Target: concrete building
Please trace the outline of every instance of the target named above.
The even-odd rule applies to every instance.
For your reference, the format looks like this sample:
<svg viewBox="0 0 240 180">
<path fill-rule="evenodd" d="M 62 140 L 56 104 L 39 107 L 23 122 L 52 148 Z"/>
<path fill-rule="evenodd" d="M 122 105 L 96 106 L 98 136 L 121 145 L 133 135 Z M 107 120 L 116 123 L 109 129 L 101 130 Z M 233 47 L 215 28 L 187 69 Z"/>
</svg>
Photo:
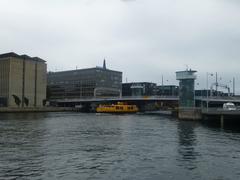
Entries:
<svg viewBox="0 0 240 180">
<path fill-rule="evenodd" d="M 37 57 L 32 57 L 25 55 L 19 55 L 13 52 L 8 53 L 0 55 L 0 106 L 9 107 L 40 107 L 44 104 L 46 97 L 46 71 L 47 67 L 45 61 Z"/>
<path fill-rule="evenodd" d="M 75 98 L 83 98 L 100 97 L 117 96 L 121 96 L 122 92 L 121 93 L 122 83 L 122 72 L 110 70 L 106 68 L 106 63 L 104 59 L 103 67 L 99 67 L 84 69 L 80 69 L 67 71 L 55 72 L 48 72 L 48 85 L 47 89 L 48 99 L 59 99 L 66 98 L 70 99 Z"/>
</svg>

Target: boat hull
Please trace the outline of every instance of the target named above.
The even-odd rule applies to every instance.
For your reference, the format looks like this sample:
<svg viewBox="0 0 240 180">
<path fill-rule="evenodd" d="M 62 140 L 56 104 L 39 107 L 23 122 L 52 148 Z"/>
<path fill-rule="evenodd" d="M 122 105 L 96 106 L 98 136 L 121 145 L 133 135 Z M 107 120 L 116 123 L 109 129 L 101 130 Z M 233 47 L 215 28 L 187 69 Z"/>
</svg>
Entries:
<svg viewBox="0 0 240 180">
<path fill-rule="evenodd" d="M 100 106 L 96 108 L 96 112 L 99 113 L 119 113 L 117 114 L 122 113 L 135 113 L 139 111 L 139 110 L 136 105 L 130 105 L 119 104 L 115 105 L 100 105 Z"/>
</svg>

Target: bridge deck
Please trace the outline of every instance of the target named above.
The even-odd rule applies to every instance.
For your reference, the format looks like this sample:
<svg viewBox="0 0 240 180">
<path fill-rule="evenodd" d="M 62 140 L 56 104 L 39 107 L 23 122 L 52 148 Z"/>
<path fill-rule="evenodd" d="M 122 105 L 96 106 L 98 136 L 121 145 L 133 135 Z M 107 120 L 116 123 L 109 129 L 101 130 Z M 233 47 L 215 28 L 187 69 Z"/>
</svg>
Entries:
<svg viewBox="0 0 240 180">
<path fill-rule="evenodd" d="M 202 114 L 205 115 L 224 115 L 239 116 L 240 118 L 240 109 L 236 110 L 225 110 L 221 108 L 207 108 L 209 109 L 204 108 L 203 110 L 202 108 Z"/>
<path fill-rule="evenodd" d="M 63 102 L 61 103 L 68 102 L 94 102 L 111 101 L 162 101 L 160 100 L 167 101 L 178 101 L 179 99 L 179 97 L 175 96 L 128 96 L 124 97 L 115 97 L 97 98 L 83 98 L 65 99 L 61 99 L 51 100 L 57 102 Z"/>
<path fill-rule="evenodd" d="M 71 102 L 93 102 L 112 101 L 179 101 L 179 97 L 177 96 L 126 96 L 124 97 L 111 97 L 95 98 L 97 97 L 89 98 L 83 98 L 65 99 L 54 99 L 50 101 L 52 101 L 64 103 Z M 215 102 L 227 102 L 240 103 L 240 97 L 210 97 L 208 98 L 204 97 L 198 96 L 197 95 L 196 100 L 202 101 Z"/>
<path fill-rule="evenodd" d="M 205 101 L 212 102 L 228 102 L 239 103 L 240 101 L 240 97 L 233 97 L 229 96 L 223 97 L 225 96 L 221 97 L 222 96 L 215 97 L 217 96 L 209 97 L 210 98 L 198 96 L 194 98 L 197 100 L 203 101 L 207 102 Z"/>
</svg>

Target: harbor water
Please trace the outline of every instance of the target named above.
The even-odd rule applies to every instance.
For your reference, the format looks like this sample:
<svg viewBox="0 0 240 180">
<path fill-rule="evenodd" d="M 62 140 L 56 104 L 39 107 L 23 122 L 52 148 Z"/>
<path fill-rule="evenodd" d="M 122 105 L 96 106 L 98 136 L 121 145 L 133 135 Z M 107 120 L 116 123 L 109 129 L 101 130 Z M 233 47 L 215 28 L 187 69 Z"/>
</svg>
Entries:
<svg viewBox="0 0 240 180">
<path fill-rule="evenodd" d="M 186 180 L 191 179 L 198 180 L 202 179 L 219 180 L 235 180 L 240 179 L 240 128 L 237 126 L 229 126 L 222 128 L 217 124 L 188 121 L 180 121 L 174 118 L 165 116 L 140 114 L 130 115 L 93 114 L 77 113 L 65 113 L 38 113 L 0 114 L 0 179 L 66 179 L 70 180 L 75 179 L 130 180 L 161 179 Z"/>
</svg>

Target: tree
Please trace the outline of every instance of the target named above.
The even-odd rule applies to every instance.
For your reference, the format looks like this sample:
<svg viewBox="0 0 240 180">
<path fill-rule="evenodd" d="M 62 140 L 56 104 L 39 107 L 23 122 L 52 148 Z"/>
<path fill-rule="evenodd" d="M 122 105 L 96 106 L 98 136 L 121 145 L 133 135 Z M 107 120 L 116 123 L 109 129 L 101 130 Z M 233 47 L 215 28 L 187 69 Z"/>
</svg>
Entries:
<svg viewBox="0 0 240 180">
<path fill-rule="evenodd" d="M 20 98 L 17 96 L 13 94 L 14 95 L 12 95 L 14 99 L 16 104 L 19 106 L 20 106 L 21 102 Z"/>
<path fill-rule="evenodd" d="M 29 104 L 29 99 L 25 97 L 24 98 L 24 102 L 27 107 Z"/>
</svg>

